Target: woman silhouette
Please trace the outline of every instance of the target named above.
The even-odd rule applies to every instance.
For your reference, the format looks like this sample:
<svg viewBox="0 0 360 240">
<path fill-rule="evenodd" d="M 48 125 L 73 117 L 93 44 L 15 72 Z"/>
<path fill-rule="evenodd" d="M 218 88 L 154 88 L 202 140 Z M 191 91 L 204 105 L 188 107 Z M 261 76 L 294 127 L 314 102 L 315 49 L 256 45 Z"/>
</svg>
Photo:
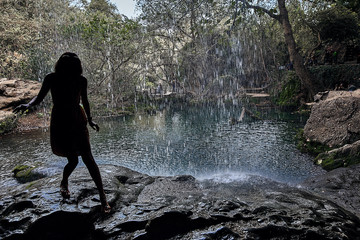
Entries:
<svg viewBox="0 0 360 240">
<path fill-rule="evenodd" d="M 96 185 L 99 192 L 102 209 L 106 213 L 110 212 L 110 207 L 106 199 L 100 172 L 91 152 L 87 122 L 94 130 L 99 131 L 99 127 L 96 123 L 92 121 L 87 93 L 87 79 L 82 76 L 82 68 L 81 61 L 75 53 L 65 52 L 59 59 L 55 65 L 55 72 L 47 75 L 44 80 L 38 95 L 27 104 L 22 104 L 15 108 L 15 113 L 25 110 L 40 103 L 50 90 L 52 96 L 53 106 L 51 115 L 50 130 L 50 137 L 51 147 L 54 154 L 67 158 L 68 162 L 63 171 L 63 178 L 60 185 L 60 189 L 61 195 L 65 198 L 69 198 L 70 194 L 68 187 L 68 178 L 76 167 L 78 163 L 78 156 L 81 156 L 83 161 L 88 169 L 91 176 Z M 80 98 L 83 106 L 82 108 L 80 104 Z"/>
</svg>

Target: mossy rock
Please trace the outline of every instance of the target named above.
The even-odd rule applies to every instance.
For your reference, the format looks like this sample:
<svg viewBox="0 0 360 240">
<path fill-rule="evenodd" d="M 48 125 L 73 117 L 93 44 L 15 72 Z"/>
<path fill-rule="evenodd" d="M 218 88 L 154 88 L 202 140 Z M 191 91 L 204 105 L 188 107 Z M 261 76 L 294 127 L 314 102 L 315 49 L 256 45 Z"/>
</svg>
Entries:
<svg viewBox="0 0 360 240">
<path fill-rule="evenodd" d="M 8 116 L 1 120 L 0 121 L 0 135 L 7 133 L 11 131 L 16 127 L 17 123 L 17 118 L 15 114 L 12 114 Z"/>
<path fill-rule="evenodd" d="M 300 129 L 297 134 L 296 136 L 297 142 L 298 140 L 297 147 L 301 152 L 311 154 L 309 155 L 317 156 L 320 154 L 331 150 L 332 149 L 328 146 L 317 142 L 312 141 L 308 141 L 304 136 L 304 130 L 302 129 Z"/>
<path fill-rule="evenodd" d="M 319 165 L 324 169 L 328 171 L 344 166 L 344 161 L 343 163 L 342 159 L 337 159 L 335 158 L 335 154 L 320 153 L 315 159 L 314 162 L 318 165 Z"/>
<path fill-rule="evenodd" d="M 360 163 L 360 153 L 353 154 L 355 155 L 349 154 L 345 155 L 336 149 L 334 150 L 329 152 L 325 152 L 318 155 L 315 159 L 315 163 L 319 165 L 324 169 L 328 171 L 341 167 L 346 167 Z"/>
<path fill-rule="evenodd" d="M 345 167 L 356 164 L 360 163 L 360 140 L 352 144 L 348 144 L 341 147 L 335 149 L 317 142 L 309 141 L 304 137 L 304 133 L 303 129 L 300 129 L 295 137 L 298 141 L 297 147 L 300 151 L 316 156 L 314 163 L 321 166 L 324 169 L 328 171 L 341 167 Z"/>
<path fill-rule="evenodd" d="M 33 171 L 39 167 L 37 166 L 22 165 L 18 165 L 11 171 L 13 172 L 13 176 L 21 183 L 31 182 L 42 178 L 46 176 L 45 175 L 41 173 Z"/>
</svg>

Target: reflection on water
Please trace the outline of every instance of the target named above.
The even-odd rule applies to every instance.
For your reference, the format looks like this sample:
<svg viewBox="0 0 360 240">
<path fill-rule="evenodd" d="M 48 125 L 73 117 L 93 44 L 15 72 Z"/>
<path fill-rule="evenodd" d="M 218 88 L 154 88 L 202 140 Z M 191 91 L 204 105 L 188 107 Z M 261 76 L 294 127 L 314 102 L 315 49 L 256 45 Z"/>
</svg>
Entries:
<svg viewBox="0 0 360 240">
<path fill-rule="evenodd" d="M 323 172 L 318 167 L 314 166 L 309 156 L 301 153 L 296 149 L 293 137 L 299 124 L 298 117 L 289 115 L 280 117 L 275 114 L 267 114 L 264 121 L 251 121 L 247 119 L 242 123 L 231 126 L 227 120 L 231 117 L 239 118 L 241 109 L 235 108 L 228 109 L 222 108 L 207 108 L 203 107 L 172 110 L 166 110 L 153 116 L 147 115 L 98 120 L 101 130 L 97 133 L 91 131 L 91 139 L 94 156 L 99 164 L 110 164 L 121 165 L 146 174 L 155 175 L 170 175 L 189 174 L 199 178 L 207 178 L 223 176 L 231 179 L 240 179 L 249 174 L 257 174 L 280 181 L 296 183 L 308 177 Z M 40 162 L 53 172 L 60 172 L 67 161 L 54 155 L 50 151 L 48 132 L 40 130 L 27 133 L 6 136 L 1 138 L 0 157 L 2 178 L 10 176 L 10 171 L 15 165 L 25 162 Z"/>
</svg>

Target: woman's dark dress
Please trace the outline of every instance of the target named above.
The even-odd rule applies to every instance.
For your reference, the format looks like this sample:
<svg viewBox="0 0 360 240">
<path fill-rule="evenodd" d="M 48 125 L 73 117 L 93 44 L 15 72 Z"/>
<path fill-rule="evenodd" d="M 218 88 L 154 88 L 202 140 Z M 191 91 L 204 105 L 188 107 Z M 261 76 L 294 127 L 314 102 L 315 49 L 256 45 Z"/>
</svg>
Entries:
<svg viewBox="0 0 360 240">
<path fill-rule="evenodd" d="M 50 86 L 53 103 L 54 104 L 52 109 L 50 127 L 50 135 L 51 147 L 54 154 L 65 157 L 72 156 L 77 156 L 90 151 L 89 135 L 87 127 L 87 119 L 84 110 L 80 105 L 81 91 L 87 87 L 87 80 L 82 76 L 68 76 L 52 73 L 47 76 Z"/>
</svg>

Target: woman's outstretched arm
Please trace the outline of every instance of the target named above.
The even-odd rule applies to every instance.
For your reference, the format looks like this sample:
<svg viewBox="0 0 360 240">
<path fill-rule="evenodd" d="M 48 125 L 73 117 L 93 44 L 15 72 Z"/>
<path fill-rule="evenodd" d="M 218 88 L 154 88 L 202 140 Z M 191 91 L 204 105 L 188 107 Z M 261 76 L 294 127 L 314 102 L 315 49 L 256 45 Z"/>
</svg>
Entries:
<svg viewBox="0 0 360 240">
<path fill-rule="evenodd" d="M 87 80 L 84 76 L 81 86 L 81 99 L 85 112 L 87 116 L 87 117 L 90 127 L 97 131 L 99 131 L 99 126 L 94 122 L 92 120 L 90 109 L 89 100 L 88 102 L 87 87 Z"/>
<path fill-rule="evenodd" d="M 44 80 L 40 90 L 37 96 L 32 99 L 29 103 L 25 104 L 21 104 L 14 109 L 13 112 L 15 113 L 22 112 L 33 106 L 40 104 L 43 100 L 49 91 L 50 89 L 50 81 L 49 76 L 50 75 L 46 76 Z"/>
</svg>

